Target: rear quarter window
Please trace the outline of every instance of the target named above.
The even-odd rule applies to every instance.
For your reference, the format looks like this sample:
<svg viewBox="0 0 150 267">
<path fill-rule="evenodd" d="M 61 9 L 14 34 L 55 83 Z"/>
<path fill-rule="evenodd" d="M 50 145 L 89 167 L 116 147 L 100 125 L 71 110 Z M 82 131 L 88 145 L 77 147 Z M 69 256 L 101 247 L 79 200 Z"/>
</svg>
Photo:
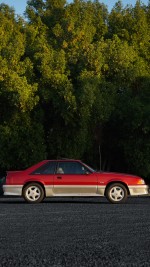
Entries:
<svg viewBox="0 0 150 267">
<path fill-rule="evenodd" d="M 48 162 L 43 165 L 37 169 L 35 170 L 31 173 L 32 175 L 45 174 L 53 174 L 55 173 L 56 163 L 57 162 L 51 161 L 53 162 Z"/>
</svg>

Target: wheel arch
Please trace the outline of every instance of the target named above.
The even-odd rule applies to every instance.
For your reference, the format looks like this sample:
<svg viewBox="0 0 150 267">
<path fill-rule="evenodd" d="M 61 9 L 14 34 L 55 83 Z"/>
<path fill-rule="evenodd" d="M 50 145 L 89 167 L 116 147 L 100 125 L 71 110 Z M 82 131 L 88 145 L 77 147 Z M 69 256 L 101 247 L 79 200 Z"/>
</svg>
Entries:
<svg viewBox="0 0 150 267">
<path fill-rule="evenodd" d="M 111 184 L 117 184 L 115 183 L 120 184 L 121 184 L 125 186 L 127 190 L 128 195 L 130 195 L 130 192 L 128 186 L 125 182 L 119 181 L 112 181 L 110 182 L 106 185 L 106 186 L 104 194 L 106 197 L 106 192 L 109 186 L 113 185 Z"/>
</svg>

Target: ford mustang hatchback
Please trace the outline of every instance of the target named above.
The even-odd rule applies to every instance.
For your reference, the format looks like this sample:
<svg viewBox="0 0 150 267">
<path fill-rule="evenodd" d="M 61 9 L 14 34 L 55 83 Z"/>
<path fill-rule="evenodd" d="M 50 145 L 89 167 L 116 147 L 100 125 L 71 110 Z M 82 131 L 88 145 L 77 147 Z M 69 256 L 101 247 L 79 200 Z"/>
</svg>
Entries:
<svg viewBox="0 0 150 267">
<path fill-rule="evenodd" d="M 23 171 L 13 171 L 7 172 L 6 180 L 3 186 L 4 195 L 23 196 L 26 201 L 30 203 L 38 203 L 42 201 L 45 197 L 50 197 L 59 196 L 63 197 L 76 196 L 91 196 L 104 196 L 112 203 L 120 203 L 125 202 L 128 196 L 134 196 L 148 194 L 148 187 L 143 179 L 137 176 L 126 174 L 117 173 L 101 172 L 97 172 L 85 164 L 78 160 L 45 160 Z"/>
</svg>

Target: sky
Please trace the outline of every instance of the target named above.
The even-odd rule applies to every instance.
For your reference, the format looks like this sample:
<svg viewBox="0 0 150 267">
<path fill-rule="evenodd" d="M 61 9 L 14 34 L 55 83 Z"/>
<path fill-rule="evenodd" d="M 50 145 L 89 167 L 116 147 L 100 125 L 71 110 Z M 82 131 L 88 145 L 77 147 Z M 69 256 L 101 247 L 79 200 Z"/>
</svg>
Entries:
<svg viewBox="0 0 150 267">
<path fill-rule="evenodd" d="M 10 6 L 14 7 L 16 12 L 16 14 L 23 15 L 24 10 L 25 11 L 27 0 L 0 0 L 0 4 L 3 3 L 8 4 Z M 118 0 L 100 0 L 100 2 L 102 2 L 106 5 L 108 6 L 108 10 L 110 11 L 114 5 L 117 1 Z M 126 6 L 128 4 L 130 4 L 134 6 L 136 2 L 136 0 L 122 0 L 123 5 Z M 142 4 L 143 3 L 147 5 L 148 4 L 148 0 L 142 0 Z M 70 0 L 66 1 L 68 2 L 68 3 L 72 1 Z"/>
</svg>

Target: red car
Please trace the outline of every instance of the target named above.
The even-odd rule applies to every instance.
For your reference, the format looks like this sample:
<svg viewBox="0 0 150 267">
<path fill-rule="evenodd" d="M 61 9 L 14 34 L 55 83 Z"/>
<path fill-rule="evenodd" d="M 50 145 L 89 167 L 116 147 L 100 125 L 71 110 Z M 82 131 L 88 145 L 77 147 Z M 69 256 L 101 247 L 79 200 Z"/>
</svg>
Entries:
<svg viewBox="0 0 150 267">
<path fill-rule="evenodd" d="M 90 167 L 78 160 L 45 160 L 23 171 L 13 171 L 7 172 L 7 175 L 5 183 L 3 186 L 4 195 L 23 196 L 26 201 L 30 203 L 38 203 L 42 201 L 45 197 L 50 197 L 59 196 L 63 197 L 76 196 L 104 196 L 112 203 L 121 203 L 126 201 L 128 195 L 133 196 L 148 194 L 148 187 L 143 179 L 137 176 L 130 175 L 126 174 L 117 173 L 101 172 L 96 172 Z"/>
</svg>

